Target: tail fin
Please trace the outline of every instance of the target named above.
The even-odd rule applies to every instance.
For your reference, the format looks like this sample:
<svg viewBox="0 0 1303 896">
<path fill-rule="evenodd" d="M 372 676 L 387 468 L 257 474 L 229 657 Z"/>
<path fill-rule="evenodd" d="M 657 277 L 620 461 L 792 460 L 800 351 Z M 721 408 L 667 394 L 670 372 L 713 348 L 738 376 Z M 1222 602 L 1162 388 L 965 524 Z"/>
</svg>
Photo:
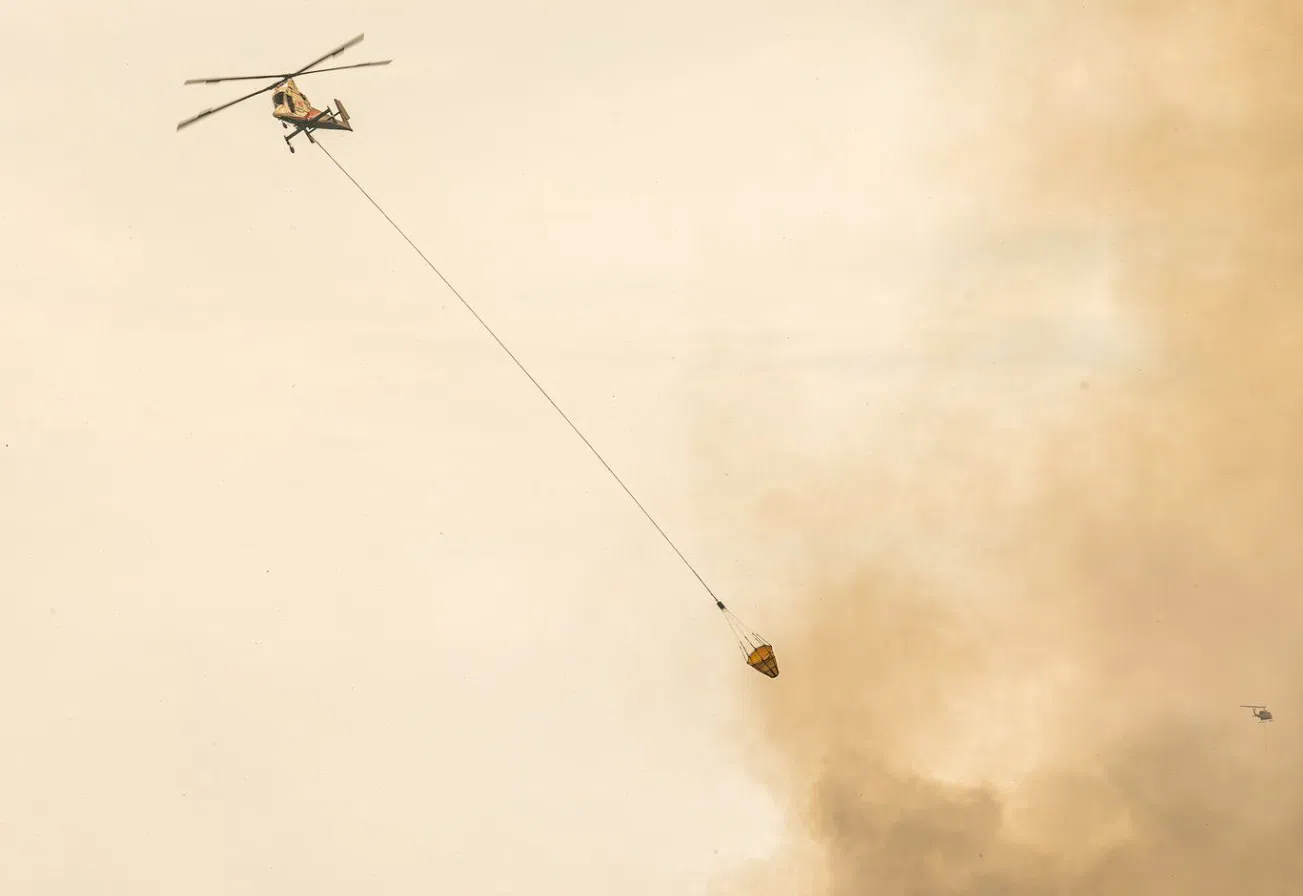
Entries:
<svg viewBox="0 0 1303 896">
<path fill-rule="evenodd" d="M 337 97 L 334 101 L 338 110 L 339 116 L 343 123 L 347 125 L 349 121 L 349 114 L 341 101 Z"/>
</svg>

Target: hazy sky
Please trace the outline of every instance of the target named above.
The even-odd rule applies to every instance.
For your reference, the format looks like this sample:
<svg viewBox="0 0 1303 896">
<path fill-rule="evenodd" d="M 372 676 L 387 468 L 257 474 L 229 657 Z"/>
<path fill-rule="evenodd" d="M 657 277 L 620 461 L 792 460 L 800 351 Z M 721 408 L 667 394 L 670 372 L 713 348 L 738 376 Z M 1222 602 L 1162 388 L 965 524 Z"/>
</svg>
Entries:
<svg viewBox="0 0 1303 896">
<path fill-rule="evenodd" d="M 1174 350 L 1157 283 L 1165 262 L 1155 222 L 1187 221 L 1180 263 L 1239 268 L 1160 176 L 1162 217 L 1130 188 L 1155 176 L 1117 161 L 1151 140 L 1144 117 L 1177 108 L 1197 134 L 1242 122 L 1252 80 L 1187 79 L 1232 59 L 1215 15 L 1176 27 L 1012 1 L 977 15 L 965 4 L 665 2 L 634 9 L 596 2 L 187 4 L 11 4 L 0 12 L 0 107 L 4 112 L 0 357 L 0 671 L 8 721 L 0 765 L 0 890 L 35 895 L 178 893 L 709 894 L 806 838 L 837 845 L 792 794 L 819 791 L 842 729 L 936 781 L 1016 778 L 1047 746 L 1010 723 L 1055 684 L 1103 704 L 1105 644 L 1084 639 L 1030 673 L 1000 666 L 969 706 L 1006 714 L 999 726 L 945 712 L 946 735 L 911 721 L 878 738 L 894 711 L 943 697 L 954 678 L 857 664 L 858 635 L 871 631 L 879 657 L 938 656 L 905 649 L 920 621 L 866 611 L 881 589 L 850 590 L 866 550 L 949 606 L 988 607 L 1054 577 L 1055 549 L 1000 553 L 1047 518 L 1060 545 L 1087 535 L 1061 520 L 1105 513 L 1045 470 L 1068 455 L 1138 483 L 1149 467 L 1097 436 Z M 175 133 L 176 122 L 253 87 L 181 85 L 186 78 L 291 70 L 364 30 L 368 39 L 333 64 L 394 58 L 387 68 L 306 76 L 298 84 L 318 108 L 343 98 L 356 132 L 320 138 L 488 321 L 620 473 L 733 610 L 776 644 L 784 675 L 771 682 L 747 670 L 706 595 L 596 461 L 437 278 L 319 151 L 299 136 L 292 156 L 263 96 Z M 1237 672 L 1197 710 L 1248 724 L 1234 704 L 1262 699 L 1285 667 L 1270 660 Z M 869 879 L 908 886 L 870 862 L 825 891 L 858 896 Z M 936 665 L 972 677 L 979 662 L 957 647 Z M 1122 617 L 1103 613 L 1083 629 L 1112 632 Z M 1278 618 L 1277 638 L 1298 632 L 1298 615 Z M 1295 321 L 1261 314 L 1265 334 Z"/>
</svg>

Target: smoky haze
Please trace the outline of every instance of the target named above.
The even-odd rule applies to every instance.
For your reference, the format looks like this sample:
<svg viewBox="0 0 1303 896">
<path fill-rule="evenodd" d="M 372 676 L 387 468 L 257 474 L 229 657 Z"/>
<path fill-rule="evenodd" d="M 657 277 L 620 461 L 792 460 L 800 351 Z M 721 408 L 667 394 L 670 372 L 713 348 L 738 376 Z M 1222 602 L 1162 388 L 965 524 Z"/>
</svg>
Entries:
<svg viewBox="0 0 1303 896">
<path fill-rule="evenodd" d="M 774 636 L 783 677 L 746 680 L 749 755 L 788 815 L 788 840 L 778 856 L 719 888 L 839 896 L 871 894 L 1134 894 L 1138 896 L 1295 892 L 1303 874 L 1303 754 L 1299 742 L 1303 485 L 1298 456 L 1303 419 L 1299 148 L 1303 147 L 1296 53 L 1303 9 L 1292 3 L 955 4 L 941 36 L 935 15 L 900 13 L 888 24 L 908 40 L 931 44 L 940 112 L 986 121 L 926 159 L 936 181 L 971 201 L 947 223 L 947 254 L 909 299 L 918 319 L 910 345 L 892 350 L 918 368 L 912 388 L 870 400 L 828 446 L 816 447 L 818 426 L 726 425 L 714 407 L 700 443 L 710 448 L 704 481 L 747 454 L 766 488 L 739 486 L 722 498 L 745 523 L 739 538 L 768 556 L 785 595 L 758 627 Z M 1095 372 L 1057 378 L 996 349 L 983 358 L 959 320 L 983 320 L 995 331 L 1019 291 L 1036 290 L 1042 320 L 1072 313 L 1084 278 L 1105 284 L 1118 314 L 1109 331 L 1126 346 Z M 1076 243 L 1082 264 L 1034 265 L 1036 233 Z M 1278 720 L 1260 727 L 1240 703 L 1268 703 Z"/>
</svg>

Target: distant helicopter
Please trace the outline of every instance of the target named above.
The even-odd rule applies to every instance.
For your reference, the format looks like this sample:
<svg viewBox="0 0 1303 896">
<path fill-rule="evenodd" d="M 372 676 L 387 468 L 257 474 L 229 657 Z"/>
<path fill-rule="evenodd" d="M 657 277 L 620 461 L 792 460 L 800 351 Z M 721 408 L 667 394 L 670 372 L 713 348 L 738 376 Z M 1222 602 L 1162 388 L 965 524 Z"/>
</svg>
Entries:
<svg viewBox="0 0 1303 896">
<path fill-rule="evenodd" d="M 1249 708 L 1254 716 L 1258 719 L 1260 723 L 1268 722 L 1273 720 L 1272 713 L 1267 709 L 1265 705 L 1243 705 L 1242 703 L 1241 708 Z"/>
<path fill-rule="evenodd" d="M 273 115 L 286 128 L 295 127 L 284 139 L 293 154 L 294 148 L 291 139 L 303 132 L 309 141 L 315 143 L 311 133 L 318 129 L 352 131 L 347 110 L 339 100 L 335 99 L 336 109 L 316 110 L 292 80 L 301 75 L 355 68 L 388 65 L 392 60 L 369 62 L 316 70 L 317 65 L 340 54 L 363 40 L 364 34 L 358 36 L 295 72 L 280 74 L 191 79 L 184 84 L 210 84 L 235 80 L 257 80 L 273 77 L 273 82 L 259 90 L 227 103 L 204 111 L 178 124 L 178 131 L 216 112 L 271 90 L 277 90 L 272 98 L 274 107 Z"/>
</svg>

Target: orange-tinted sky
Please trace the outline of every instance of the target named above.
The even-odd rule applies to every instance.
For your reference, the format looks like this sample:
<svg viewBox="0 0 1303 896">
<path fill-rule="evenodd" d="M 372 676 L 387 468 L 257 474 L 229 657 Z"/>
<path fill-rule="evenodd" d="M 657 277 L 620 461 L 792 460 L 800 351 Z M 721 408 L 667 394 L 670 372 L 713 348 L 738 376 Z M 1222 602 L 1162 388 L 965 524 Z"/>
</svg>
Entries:
<svg viewBox="0 0 1303 896">
<path fill-rule="evenodd" d="M 791 893 L 1005 892 L 1218 893 L 1283 859 L 1300 814 L 1289 750 L 1299 614 L 1283 601 L 1298 578 L 1294 274 L 1291 14 L 1285 4 L 1200 5 L 910 4 L 661 3 L 634 10 L 582 1 L 418 9 L 410 4 L 172 5 L 38 4 L 1 12 L 0 99 L 6 122 L 0 279 L 0 624 L 7 738 L 0 765 L 0 890 L 25 894 L 370 892 L 719 894 L 758 873 Z M 242 84 L 181 87 L 183 79 L 295 68 L 362 30 L 368 39 L 336 63 L 393 57 L 390 67 L 302 78 L 315 105 L 343 98 L 357 132 L 321 137 L 541 380 L 738 614 L 776 642 L 784 676 L 771 682 L 745 669 L 708 599 L 617 486 L 446 289 L 318 150 L 289 154 L 263 97 L 175 134 L 175 122 L 242 92 Z M 1260 733 L 1237 703 L 1266 701 L 1282 708 L 1270 780 Z M 951 791 L 987 779 L 990 795 Z"/>
</svg>

